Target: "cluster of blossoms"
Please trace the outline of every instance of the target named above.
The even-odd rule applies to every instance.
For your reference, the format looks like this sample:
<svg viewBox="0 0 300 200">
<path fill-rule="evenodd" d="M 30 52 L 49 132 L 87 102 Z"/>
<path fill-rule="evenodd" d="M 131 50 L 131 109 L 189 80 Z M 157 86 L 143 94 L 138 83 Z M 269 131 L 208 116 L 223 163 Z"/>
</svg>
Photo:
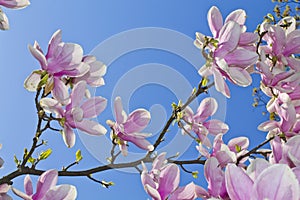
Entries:
<svg viewBox="0 0 300 200">
<path fill-rule="evenodd" d="M 30 4 L 29 0 L 0 0 L 0 5 L 8 8 L 15 9 L 21 9 L 26 7 Z M 8 19 L 6 15 L 0 7 L 0 29 L 3 30 L 8 30 L 9 28 L 9 23 Z"/>
</svg>

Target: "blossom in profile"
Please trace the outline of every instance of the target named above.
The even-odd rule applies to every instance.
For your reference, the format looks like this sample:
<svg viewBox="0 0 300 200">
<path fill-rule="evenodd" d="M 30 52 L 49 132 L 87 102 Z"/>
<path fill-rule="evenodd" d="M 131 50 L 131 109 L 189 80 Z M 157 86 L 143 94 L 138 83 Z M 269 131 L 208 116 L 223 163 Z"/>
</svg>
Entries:
<svg viewBox="0 0 300 200">
<path fill-rule="evenodd" d="M 63 138 L 65 143 L 68 147 L 72 147 L 75 143 L 76 138 L 73 129 L 77 128 L 82 131 L 88 134 L 93 135 L 104 135 L 107 131 L 102 125 L 97 122 L 90 119 L 97 117 L 106 107 L 108 101 L 104 98 L 99 96 L 90 98 L 85 101 L 81 103 L 84 98 L 86 87 L 85 81 L 79 81 L 73 88 L 70 96 L 70 103 L 65 106 L 65 109 L 56 99 L 50 98 L 45 98 L 41 99 L 40 104 L 45 111 L 55 114 L 57 118 L 60 118 L 60 123 L 63 128 Z"/>
<path fill-rule="evenodd" d="M 141 176 L 141 180 L 145 190 L 154 200 L 163 200 L 167 199 L 174 200 L 191 200 L 196 199 L 195 184 L 192 182 L 183 187 L 179 187 L 180 175 L 180 171 L 177 165 L 173 164 L 167 164 L 165 157 L 166 153 L 160 153 L 155 159 L 152 164 L 152 168 L 149 172 L 143 162 L 143 170 Z"/>
<path fill-rule="evenodd" d="M 55 170 L 48 170 L 41 175 L 38 180 L 35 193 L 33 193 L 33 187 L 31 179 L 29 175 L 26 175 L 24 181 L 24 185 L 25 193 L 22 192 L 15 188 L 12 188 L 13 192 L 18 196 L 25 200 L 30 200 L 28 199 L 37 200 L 75 200 L 77 196 L 77 191 L 75 187 L 74 186 L 65 184 L 61 185 L 55 185 L 57 184 L 58 176 L 58 172 Z"/>
<path fill-rule="evenodd" d="M 200 76 L 208 76 L 213 75 L 215 84 L 216 90 L 220 92 L 227 97 L 230 97 L 230 91 L 224 79 L 227 79 L 234 84 L 245 87 L 251 84 L 252 79 L 247 69 L 257 62 L 258 56 L 255 51 L 254 45 L 257 40 L 258 42 L 258 36 L 253 33 L 245 32 L 246 28 L 245 24 L 246 15 L 245 11 L 240 9 L 232 12 L 227 17 L 224 22 L 221 13 L 217 7 L 213 6 L 209 11 L 207 16 L 210 30 L 211 30 L 213 37 L 205 36 L 200 33 L 196 33 L 195 45 L 202 50 L 204 55 L 205 53 L 206 63 L 199 71 Z"/>
<path fill-rule="evenodd" d="M 145 129 L 151 119 L 150 112 L 144 109 L 137 109 L 132 112 L 127 116 L 126 112 L 123 110 L 123 106 L 120 97 L 116 97 L 114 104 L 114 111 L 116 122 L 110 121 L 112 120 L 107 120 L 107 124 L 111 127 L 112 130 L 111 135 L 114 142 L 118 144 L 121 150 L 123 155 L 127 155 L 127 142 L 131 142 L 140 148 L 145 150 L 152 151 L 154 148 L 152 144 L 144 138 L 148 137 L 152 134 L 142 133 L 140 132 Z"/>
<path fill-rule="evenodd" d="M 202 100 L 195 114 L 194 113 L 190 107 L 188 107 L 184 110 L 184 114 L 183 119 L 186 123 L 184 126 L 185 131 L 193 131 L 197 134 L 199 141 L 203 144 L 208 147 L 211 147 L 211 144 L 207 136 L 208 134 L 209 133 L 215 136 L 216 135 L 220 133 L 225 134 L 229 129 L 228 125 L 219 120 L 215 119 L 213 119 L 207 120 L 210 116 L 214 115 L 217 110 L 218 106 L 217 101 L 213 98 L 208 97 Z"/>
</svg>

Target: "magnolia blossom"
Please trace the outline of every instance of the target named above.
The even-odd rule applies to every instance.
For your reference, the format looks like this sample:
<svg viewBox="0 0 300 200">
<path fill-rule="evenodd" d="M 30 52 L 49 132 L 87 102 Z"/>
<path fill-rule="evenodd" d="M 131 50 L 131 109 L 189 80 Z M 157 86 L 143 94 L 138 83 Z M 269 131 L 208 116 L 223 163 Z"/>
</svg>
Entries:
<svg viewBox="0 0 300 200">
<path fill-rule="evenodd" d="M 116 122 L 110 121 L 112 120 L 107 120 L 107 124 L 111 127 L 112 131 L 111 134 L 112 138 L 119 146 L 121 150 L 123 155 L 127 156 L 127 142 L 131 142 L 140 148 L 145 150 L 152 151 L 154 148 L 152 144 L 148 142 L 145 138 L 150 136 L 152 134 L 140 133 L 148 124 L 151 118 L 150 114 L 147 110 L 143 109 L 138 109 L 132 112 L 127 116 L 126 112 L 123 109 L 122 103 L 120 97 L 116 97 L 114 104 L 114 111 Z"/>
<path fill-rule="evenodd" d="M 226 188 L 230 199 L 241 200 L 252 200 L 263 199 L 282 200 L 280 199 L 298 200 L 300 197 L 300 192 L 299 183 L 296 176 L 293 172 L 287 165 L 283 164 L 278 164 L 270 165 L 267 161 L 258 158 L 253 160 L 248 167 L 247 172 L 243 169 L 233 164 L 229 164 L 226 168 L 225 173 L 225 178 Z"/>
<path fill-rule="evenodd" d="M 145 190 L 152 198 L 154 200 L 191 200 L 196 199 L 195 186 L 192 182 L 187 185 L 183 187 L 179 187 L 180 176 L 180 172 L 178 166 L 174 164 L 166 164 L 165 153 L 162 153 L 156 157 L 152 164 L 152 169 L 149 173 L 147 169 L 143 162 L 143 171 L 141 175 L 141 180 Z"/>
<path fill-rule="evenodd" d="M 223 19 L 221 14 L 217 7 L 213 6 L 209 11 L 207 16 L 210 29 L 214 37 L 207 37 L 200 33 L 196 33 L 195 45 L 199 48 L 209 52 L 205 55 L 207 62 L 199 71 L 200 76 L 206 76 L 213 75 L 215 84 L 217 90 L 227 97 L 230 97 L 230 92 L 224 78 L 226 78 L 233 83 L 242 86 L 247 86 L 251 84 L 252 80 L 247 70 L 247 68 L 256 63 L 258 56 L 255 51 L 254 45 L 258 38 L 257 34 L 245 32 L 246 28 L 244 25 L 246 17 L 246 14 L 244 10 L 236 10 L 229 14 L 223 24 Z"/>
<path fill-rule="evenodd" d="M 24 193 L 20 191 L 15 188 L 12 189 L 15 194 L 25 200 L 58 200 L 75 200 L 77 196 L 77 191 L 75 187 L 74 186 L 65 184 L 61 185 L 55 185 L 57 184 L 58 176 L 58 172 L 55 170 L 48 170 L 41 175 L 38 180 L 35 193 L 33 193 L 33 187 L 31 179 L 29 175 L 26 175 L 25 179 L 24 180 L 24 185 L 25 193 Z"/>
<path fill-rule="evenodd" d="M 37 70 L 32 73 L 25 81 L 24 85 L 27 90 L 32 91 L 36 91 L 38 87 L 40 87 L 41 81 L 42 79 L 45 83 L 46 92 L 52 92 L 53 97 L 63 104 L 69 103 L 69 98 L 68 87 L 62 78 L 66 76 L 71 77 L 75 77 L 82 76 L 87 73 L 90 67 L 86 62 L 82 62 L 83 56 L 83 50 L 81 46 L 77 44 L 70 43 L 66 43 L 62 42 L 61 30 L 55 32 L 50 40 L 48 47 L 48 51 L 46 55 L 44 55 L 42 50 L 36 41 L 33 46 L 29 45 L 29 49 L 31 53 L 39 62 L 41 66 L 42 70 Z"/>
<path fill-rule="evenodd" d="M 28 6 L 29 4 L 30 6 L 30 4 L 29 0 L 0 0 L 0 5 L 1 5 L 8 8 L 17 9 L 24 8 Z"/>
<path fill-rule="evenodd" d="M 218 165 L 220 165 L 220 167 L 224 167 L 229 163 L 236 163 L 238 158 L 248 152 L 247 149 L 249 145 L 249 139 L 245 137 L 239 137 L 231 139 L 228 143 L 228 145 L 224 144 L 223 140 L 222 139 L 223 134 L 219 134 L 215 137 L 214 141 L 213 146 L 211 153 L 204 147 L 200 144 L 196 147 L 199 152 L 201 153 L 201 155 L 207 158 L 215 157 L 218 161 Z M 238 162 L 240 166 L 243 162 L 244 163 L 247 159 L 247 157 Z"/>
<path fill-rule="evenodd" d="M 1 8 L 0 9 L 0 29 L 3 30 L 8 30 L 9 28 L 9 22 L 7 17 L 5 13 L 3 12 Z"/>
<path fill-rule="evenodd" d="M 40 104 L 45 111 L 56 114 L 57 117 L 61 119 L 60 122 L 61 126 L 64 128 L 63 133 L 63 138 L 65 143 L 68 147 L 72 147 L 75 143 L 75 136 L 73 128 L 77 128 L 91 135 L 103 135 L 108 131 L 101 125 L 95 121 L 89 120 L 89 118 L 94 118 L 98 116 L 105 108 L 107 104 L 107 100 L 102 97 L 96 97 L 90 98 L 81 104 L 84 97 L 86 88 L 86 84 L 84 81 L 80 81 L 73 87 L 70 100 L 70 103 L 66 105 L 64 110 L 59 101 L 55 99 L 51 98 L 45 98 L 41 99 Z"/>
<path fill-rule="evenodd" d="M 207 137 L 208 133 L 211 133 L 212 135 L 216 135 L 220 133 L 225 134 L 229 129 L 228 125 L 219 120 L 214 119 L 208 120 L 207 120 L 210 116 L 214 115 L 217 109 L 218 105 L 216 100 L 212 98 L 207 98 L 203 99 L 198 108 L 196 114 L 194 114 L 191 108 L 187 107 L 184 111 L 184 116 L 183 118 L 186 123 L 184 127 L 184 131 L 194 131 L 197 135 L 201 143 L 209 147 L 211 147 L 211 143 Z"/>
</svg>

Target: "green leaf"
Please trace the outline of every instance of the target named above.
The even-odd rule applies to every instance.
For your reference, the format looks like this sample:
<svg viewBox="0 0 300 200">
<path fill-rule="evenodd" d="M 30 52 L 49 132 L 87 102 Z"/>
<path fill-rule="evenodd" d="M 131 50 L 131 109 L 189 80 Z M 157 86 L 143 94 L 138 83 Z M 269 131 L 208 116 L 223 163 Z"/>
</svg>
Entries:
<svg viewBox="0 0 300 200">
<path fill-rule="evenodd" d="M 37 160 L 31 157 L 28 159 L 28 163 L 29 162 L 32 164 L 34 164 L 36 161 Z"/>
<path fill-rule="evenodd" d="M 197 179 L 198 177 L 199 172 L 197 171 L 193 171 L 192 174 L 193 178 Z"/>
<path fill-rule="evenodd" d="M 40 154 L 38 159 L 40 160 L 44 160 L 48 158 L 51 154 L 52 153 L 52 149 L 47 149 L 46 151 L 42 152 L 40 153 L 42 154 Z"/>
<path fill-rule="evenodd" d="M 14 161 L 18 167 L 20 164 L 20 162 L 17 158 L 15 154 L 14 157 Z"/>
<path fill-rule="evenodd" d="M 80 162 L 78 161 L 82 160 L 82 158 L 83 158 L 81 154 L 81 150 L 80 149 L 76 151 L 76 162 Z"/>
<path fill-rule="evenodd" d="M 48 80 L 49 76 L 49 74 L 44 74 L 46 75 L 42 76 L 42 78 L 39 83 L 38 86 L 38 88 L 40 88 L 46 84 Z"/>
</svg>

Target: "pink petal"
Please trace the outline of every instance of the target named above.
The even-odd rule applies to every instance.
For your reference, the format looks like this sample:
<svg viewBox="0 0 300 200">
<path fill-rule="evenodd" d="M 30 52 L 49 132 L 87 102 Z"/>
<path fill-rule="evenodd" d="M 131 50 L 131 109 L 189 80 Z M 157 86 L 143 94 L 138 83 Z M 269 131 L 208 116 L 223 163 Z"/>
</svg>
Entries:
<svg viewBox="0 0 300 200">
<path fill-rule="evenodd" d="M 58 117 L 59 117 L 63 116 L 64 112 L 62 108 L 62 106 L 56 99 L 48 98 L 42 98 L 40 101 L 40 105 L 43 109 L 45 112 L 52 113 L 58 115 Z"/>
<path fill-rule="evenodd" d="M 281 27 L 277 26 L 272 26 L 269 31 L 268 33 L 270 36 L 272 40 L 272 47 L 273 53 L 277 55 L 281 54 L 286 43 L 286 38 L 284 30 Z"/>
<path fill-rule="evenodd" d="M 278 128 L 278 122 L 276 121 L 267 121 L 262 123 L 258 126 L 258 130 L 263 131 L 270 131 L 276 128 Z"/>
<path fill-rule="evenodd" d="M 249 32 L 243 32 L 245 33 L 241 33 L 239 41 L 239 45 L 246 45 L 253 44 L 258 41 L 258 34 Z"/>
<path fill-rule="evenodd" d="M 140 133 L 136 133 L 126 134 L 119 133 L 118 136 L 119 137 L 123 140 L 128 141 L 133 143 L 140 148 L 145 150 L 152 151 L 153 151 L 154 148 L 153 145 L 144 138 L 150 136 L 145 134 Z"/>
<path fill-rule="evenodd" d="M 33 188 L 31 179 L 29 175 L 26 175 L 24 179 L 24 188 L 27 195 L 31 196 L 33 193 Z"/>
<path fill-rule="evenodd" d="M 224 58 L 228 65 L 231 65 L 245 68 L 246 67 L 251 66 L 249 65 L 255 64 L 258 59 L 258 55 L 254 52 L 246 49 L 240 48 L 238 48 L 232 52 L 228 53 L 225 58 Z"/>
<path fill-rule="evenodd" d="M 39 177 L 37 185 L 36 192 L 32 197 L 34 199 L 41 199 L 44 197 L 48 190 L 49 190 L 56 185 L 58 178 L 58 174 L 57 170 L 49 170 L 45 172 Z"/>
<path fill-rule="evenodd" d="M 219 120 L 213 119 L 203 123 L 203 125 L 208 129 L 209 133 L 212 133 L 210 134 L 216 135 L 220 133 L 225 134 L 229 129 L 228 125 Z"/>
<path fill-rule="evenodd" d="M 217 101 L 213 98 L 210 97 L 203 99 L 200 104 L 197 110 L 195 117 L 196 122 L 200 123 L 207 119 L 209 117 L 213 115 L 216 111 L 218 107 Z"/>
<path fill-rule="evenodd" d="M 222 27 L 223 25 L 223 19 L 221 14 L 219 10 L 216 6 L 212 6 L 214 7 L 211 7 L 209 11 L 208 10 L 207 18 L 210 29 L 214 37 L 218 37 L 218 33 Z"/>
<path fill-rule="evenodd" d="M 154 199 L 152 200 L 162 200 L 162 199 L 158 191 L 154 188 L 149 185 L 146 184 L 144 187 L 145 191 Z"/>
<path fill-rule="evenodd" d="M 31 92 L 33 92 L 37 91 L 38 86 L 41 80 L 41 75 L 37 73 L 35 72 L 37 71 L 33 71 L 26 79 L 24 82 L 24 88 Z"/>
<path fill-rule="evenodd" d="M 160 174 L 159 185 L 158 191 L 161 196 L 162 199 L 166 199 L 178 186 L 179 185 L 180 173 L 179 168 L 174 164 L 170 164 L 164 168 L 161 172 Z"/>
<path fill-rule="evenodd" d="M 214 80 L 215 86 L 217 91 L 221 92 L 225 97 L 230 98 L 230 92 L 228 87 L 222 75 L 219 71 L 220 70 L 214 69 L 213 73 L 214 75 Z"/>
<path fill-rule="evenodd" d="M 32 200 L 32 198 L 33 197 L 29 196 L 21 191 L 20 191 L 17 189 L 13 187 L 12 186 L 12 190 L 14 194 L 20 197 L 24 200 Z M 3 197 L 1 193 L 0 196 L 0 198 L 2 198 L 1 200 L 12 200 L 12 198 L 10 198 L 6 196 L 5 195 L 3 199 L 2 197 Z"/>
<path fill-rule="evenodd" d="M 119 125 L 120 124 L 124 123 L 127 119 L 127 115 L 123 109 L 122 102 L 120 97 L 116 97 L 115 101 L 114 102 L 114 109 L 116 121 Z"/>
<path fill-rule="evenodd" d="M 252 159 L 254 160 L 250 161 L 250 165 L 247 168 L 247 173 L 252 180 L 255 181 L 256 179 L 260 174 L 260 173 L 270 166 L 272 165 L 267 161 L 264 159 L 258 158 L 256 159 Z"/>
<path fill-rule="evenodd" d="M 67 124 L 65 124 L 63 133 L 62 137 L 63 135 L 63 139 L 66 145 L 66 146 L 70 148 L 74 146 L 76 138 L 72 128 Z"/>
<path fill-rule="evenodd" d="M 224 25 L 220 31 L 219 36 L 219 42 L 218 47 L 214 54 L 215 57 L 224 58 L 224 56 L 235 49 L 237 47 L 239 40 L 241 32 L 241 30 L 240 25 L 235 22 L 231 21 L 229 21 Z"/>
<path fill-rule="evenodd" d="M 138 109 L 129 114 L 127 121 L 124 124 L 124 129 L 126 133 L 127 133 L 139 132 L 146 128 L 151 118 L 150 114 L 151 113 L 144 109 Z"/>
<path fill-rule="evenodd" d="M 281 199 L 298 200 L 299 198 L 299 184 L 294 173 L 292 171 L 287 165 L 277 164 L 278 165 L 273 165 L 263 171 L 257 178 L 253 186 L 254 190 L 252 193 L 253 199 L 264 199 L 281 200 Z M 272 184 L 269 183 L 271 179 Z"/>
<path fill-rule="evenodd" d="M 3 30 L 8 30 L 10 28 L 9 25 L 9 21 L 7 15 L 2 11 L 0 11 L 0 29 Z"/>
<path fill-rule="evenodd" d="M 148 185 L 152 187 L 152 188 L 156 188 L 156 184 L 153 179 L 148 173 L 143 171 L 141 175 L 141 181 L 143 185 L 143 186 Z"/>
<path fill-rule="evenodd" d="M 224 193 L 225 189 L 225 184 L 224 173 L 220 167 L 219 163 L 217 159 L 213 157 L 212 157 L 208 159 L 207 159 L 204 166 L 204 174 L 206 179 L 208 183 L 208 190 L 210 194 L 211 195 L 215 197 L 216 197 Z"/>
<path fill-rule="evenodd" d="M 80 129 L 80 130 L 92 135 L 102 135 L 106 134 L 107 130 L 101 125 L 97 122 L 96 121 L 86 120 L 84 119 L 80 122 L 76 122 L 76 128 Z"/>
<path fill-rule="evenodd" d="M 79 106 L 84 97 L 86 88 L 86 83 L 85 81 L 81 81 L 77 83 L 73 88 L 71 95 L 71 106 L 74 107 Z"/>
<path fill-rule="evenodd" d="M 56 186 L 52 188 L 48 191 L 43 199 L 44 200 L 75 200 L 77 196 L 77 191 L 75 187 L 71 185 L 65 185 L 67 184 L 63 185 Z"/>
<path fill-rule="evenodd" d="M 159 170 L 163 167 L 165 160 L 166 162 L 165 155 L 166 157 L 166 152 L 162 152 L 164 153 L 160 153 L 155 159 L 152 164 L 152 170 Z"/>
<path fill-rule="evenodd" d="M 246 20 L 246 12 L 244 10 L 240 9 L 236 10 L 230 13 L 225 20 L 225 24 L 226 23 L 229 21 L 234 21 L 238 23 L 240 25 L 244 25 L 244 24 Z"/>
<path fill-rule="evenodd" d="M 57 100 L 62 104 L 64 105 L 68 104 L 69 100 L 69 96 L 68 87 L 58 78 L 54 78 L 54 86 L 52 92 L 53 97 Z"/>
<path fill-rule="evenodd" d="M 5 184 L 1 184 L 0 187 L 0 193 L 7 193 L 9 191 L 10 187 L 8 184 L 4 183 Z"/>
<path fill-rule="evenodd" d="M 300 31 L 298 30 L 294 30 L 296 31 L 291 32 L 287 37 L 286 45 L 284 51 L 284 55 L 288 57 L 289 56 L 292 54 L 299 54 L 300 52 Z"/>
<path fill-rule="evenodd" d="M 252 196 L 252 192 L 253 182 L 250 178 L 245 172 L 242 168 L 238 167 L 234 164 L 229 164 L 226 168 L 225 174 L 225 178 L 226 186 L 228 194 L 231 199 L 240 200 L 249 200 L 249 196 L 250 198 Z"/>
<path fill-rule="evenodd" d="M 4 6 L 8 8 L 17 9 L 23 8 L 29 5 L 30 5 L 30 4 L 29 0 L 0 0 L 0 5 Z"/>
<path fill-rule="evenodd" d="M 197 185 L 195 185 L 195 192 L 197 197 L 204 199 L 208 199 L 210 196 L 208 192 L 203 188 Z"/>
<path fill-rule="evenodd" d="M 106 108 L 107 104 L 107 100 L 105 98 L 98 96 L 100 97 L 97 97 L 91 98 L 84 102 L 81 106 L 81 108 L 84 112 L 84 118 L 94 118 L 96 117 Z"/>
<path fill-rule="evenodd" d="M 47 62 L 46 58 L 41 51 L 36 48 L 31 46 L 32 45 L 28 45 L 29 50 L 34 57 L 38 60 L 42 68 L 42 69 L 47 70 Z"/>
<path fill-rule="evenodd" d="M 62 35 L 61 30 L 57 30 L 52 36 L 49 42 L 48 47 L 48 51 L 46 57 L 47 58 L 51 57 L 55 54 L 55 50 L 56 51 L 58 46 L 62 41 Z"/>
<path fill-rule="evenodd" d="M 170 200 L 194 200 L 196 197 L 195 190 L 195 186 L 193 182 L 192 182 L 187 185 L 183 187 L 179 187 L 171 196 L 169 199 Z"/>
<path fill-rule="evenodd" d="M 89 72 L 90 68 L 91 67 L 87 64 L 82 62 L 81 63 L 73 65 L 70 65 L 71 70 L 63 70 L 57 73 L 55 73 L 55 76 L 61 77 L 62 76 L 69 76 L 73 78 L 79 77 L 83 76 Z M 82 79 L 80 79 L 86 81 L 88 80 Z"/>
<path fill-rule="evenodd" d="M 249 144 L 249 139 L 246 137 L 236 137 L 238 138 L 234 138 L 229 141 L 228 144 L 229 149 L 234 152 L 239 153 L 236 151 L 236 147 L 239 147 L 241 150 L 246 149 L 248 148 Z"/>
</svg>

